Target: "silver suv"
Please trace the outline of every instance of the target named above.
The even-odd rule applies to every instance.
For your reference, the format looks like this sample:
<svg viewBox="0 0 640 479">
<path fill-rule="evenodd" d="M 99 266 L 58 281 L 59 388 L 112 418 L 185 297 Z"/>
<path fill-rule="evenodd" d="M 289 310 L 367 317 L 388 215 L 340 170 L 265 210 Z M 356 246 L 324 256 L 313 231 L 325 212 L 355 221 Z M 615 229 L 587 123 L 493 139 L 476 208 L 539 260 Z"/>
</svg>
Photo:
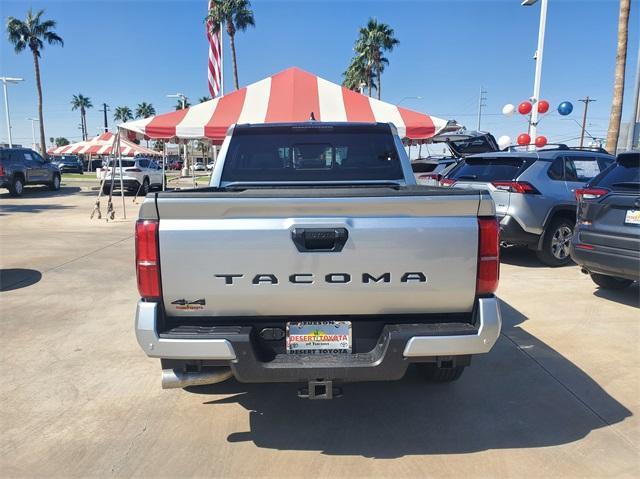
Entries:
<svg viewBox="0 0 640 479">
<path fill-rule="evenodd" d="M 445 186 L 488 190 L 495 201 L 497 214 L 500 219 L 502 245 L 525 245 L 536 251 L 539 260 L 548 266 L 559 266 L 570 262 L 569 247 L 576 220 L 576 205 L 575 190 L 581 187 L 616 160 L 604 150 L 586 150 L 574 149 L 563 146 L 535 151 L 511 151 L 473 155 L 462 160 L 440 183 Z"/>
</svg>

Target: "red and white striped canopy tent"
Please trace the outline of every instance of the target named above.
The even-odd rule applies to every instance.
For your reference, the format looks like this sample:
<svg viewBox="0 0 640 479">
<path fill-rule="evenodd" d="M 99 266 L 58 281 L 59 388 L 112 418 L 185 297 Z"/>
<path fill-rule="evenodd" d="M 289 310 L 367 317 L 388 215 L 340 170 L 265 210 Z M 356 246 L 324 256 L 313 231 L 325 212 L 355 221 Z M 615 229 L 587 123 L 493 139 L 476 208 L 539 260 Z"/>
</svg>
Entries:
<svg viewBox="0 0 640 479">
<path fill-rule="evenodd" d="M 113 151 L 116 134 L 110 132 L 106 132 L 89 140 L 55 148 L 51 148 L 46 152 L 51 155 L 76 154 L 93 155 L 106 155 L 117 152 Z M 159 152 L 136 144 L 125 138 L 120 138 L 120 145 L 122 156 L 148 155 L 149 156 L 160 156 Z"/>
<path fill-rule="evenodd" d="M 297 68 L 293 67 L 223 96 L 185 109 L 119 124 L 119 128 L 130 137 L 175 140 L 208 139 L 218 144 L 223 141 L 229 126 L 235 124 L 309 121 L 312 113 L 316 121 L 345 122 L 391 122 L 397 127 L 400 137 L 415 140 L 428 139 L 442 131 L 448 125 L 447 121 L 381 101 L 358 93 Z"/>
</svg>

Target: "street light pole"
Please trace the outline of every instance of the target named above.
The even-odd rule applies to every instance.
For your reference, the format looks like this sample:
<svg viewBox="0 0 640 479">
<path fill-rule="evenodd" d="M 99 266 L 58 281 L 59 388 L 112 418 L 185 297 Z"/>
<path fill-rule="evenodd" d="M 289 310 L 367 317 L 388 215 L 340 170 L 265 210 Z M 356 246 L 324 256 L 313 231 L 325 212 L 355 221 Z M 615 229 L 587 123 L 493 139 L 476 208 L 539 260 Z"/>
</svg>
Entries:
<svg viewBox="0 0 640 479">
<path fill-rule="evenodd" d="M 406 96 L 408 97 L 404 97 L 396 104 L 399 105 L 406 100 L 413 99 L 417 100 L 421 100 L 424 98 L 421 96 Z"/>
<path fill-rule="evenodd" d="M 10 83 L 16 84 L 24 79 L 20 78 L 5 77 L 0 77 L 3 84 L 4 99 L 6 119 L 9 148 L 13 147 L 12 141 L 11 128 L 9 106 L 8 97 L 7 84 Z"/>
<path fill-rule="evenodd" d="M 533 95 L 531 101 L 533 105 L 530 122 L 529 134 L 534 143 L 537 134 L 538 114 L 538 103 L 540 94 L 541 80 L 542 65 L 544 49 L 544 42 L 546 23 L 548 0 L 541 0 L 541 7 L 537 49 L 535 57 L 536 60 Z M 532 6 L 539 0 L 524 0 L 521 6 Z"/>
<path fill-rule="evenodd" d="M 34 122 L 39 121 L 39 119 L 35 118 L 27 118 L 27 120 L 31 121 L 32 137 L 32 146 L 35 151 L 36 149 L 35 131 Z"/>
</svg>

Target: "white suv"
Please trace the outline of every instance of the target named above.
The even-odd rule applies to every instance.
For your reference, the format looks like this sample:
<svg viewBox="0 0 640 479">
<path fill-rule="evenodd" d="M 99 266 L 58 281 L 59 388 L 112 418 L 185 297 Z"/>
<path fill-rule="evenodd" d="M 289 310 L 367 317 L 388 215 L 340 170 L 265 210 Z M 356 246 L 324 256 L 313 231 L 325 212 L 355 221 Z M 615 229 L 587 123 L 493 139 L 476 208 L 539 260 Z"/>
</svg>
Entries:
<svg viewBox="0 0 640 479">
<path fill-rule="evenodd" d="M 142 196 L 146 196 L 152 186 L 162 186 L 163 178 L 163 172 L 161 167 L 153 159 L 140 157 L 140 158 L 122 160 L 122 182 L 125 189 L 129 191 L 136 192 Z M 104 167 L 97 170 L 97 175 L 98 179 L 105 180 L 103 186 L 103 193 L 108 196 L 111 186 L 112 170 L 115 170 L 114 183 L 114 190 L 120 188 L 120 166 L 118 160 L 109 160 L 109 163 Z"/>
</svg>

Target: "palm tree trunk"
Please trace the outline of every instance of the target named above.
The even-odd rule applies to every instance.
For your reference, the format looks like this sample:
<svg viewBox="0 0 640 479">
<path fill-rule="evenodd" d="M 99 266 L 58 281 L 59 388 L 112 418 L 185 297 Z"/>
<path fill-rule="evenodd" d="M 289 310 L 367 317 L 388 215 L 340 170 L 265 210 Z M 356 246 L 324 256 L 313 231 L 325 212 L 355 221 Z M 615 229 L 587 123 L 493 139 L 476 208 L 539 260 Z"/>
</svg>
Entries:
<svg viewBox="0 0 640 479">
<path fill-rule="evenodd" d="M 380 100 L 381 98 L 381 77 L 380 64 L 378 61 L 377 68 L 377 99 Z"/>
<path fill-rule="evenodd" d="M 81 113 L 81 121 L 82 137 L 83 141 L 86 141 L 87 137 L 86 125 L 86 121 L 84 108 L 81 108 L 80 115 Z"/>
<path fill-rule="evenodd" d="M 234 34 L 229 33 L 230 45 L 232 56 L 232 66 L 234 78 L 234 85 L 236 90 L 240 89 L 239 88 L 238 74 L 237 70 L 236 55 L 235 43 L 234 38 Z"/>
<path fill-rule="evenodd" d="M 608 130 L 606 145 L 607 150 L 612 154 L 616 153 L 620 127 L 624 92 L 624 85 L 626 62 L 628 35 L 628 27 L 630 7 L 630 0 L 620 0 L 620 6 L 618 28 L 618 37 L 613 95 L 610 120 Z"/>
<path fill-rule="evenodd" d="M 367 69 L 367 80 L 368 92 L 368 96 L 371 97 L 372 87 L 372 74 L 371 70 Z"/>
<path fill-rule="evenodd" d="M 41 155 L 46 158 L 47 157 L 46 150 L 45 136 L 43 116 L 43 103 L 41 81 L 39 63 L 39 59 L 37 54 L 34 50 L 33 54 L 38 98 L 39 131 L 40 135 L 40 147 Z"/>
</svg>

